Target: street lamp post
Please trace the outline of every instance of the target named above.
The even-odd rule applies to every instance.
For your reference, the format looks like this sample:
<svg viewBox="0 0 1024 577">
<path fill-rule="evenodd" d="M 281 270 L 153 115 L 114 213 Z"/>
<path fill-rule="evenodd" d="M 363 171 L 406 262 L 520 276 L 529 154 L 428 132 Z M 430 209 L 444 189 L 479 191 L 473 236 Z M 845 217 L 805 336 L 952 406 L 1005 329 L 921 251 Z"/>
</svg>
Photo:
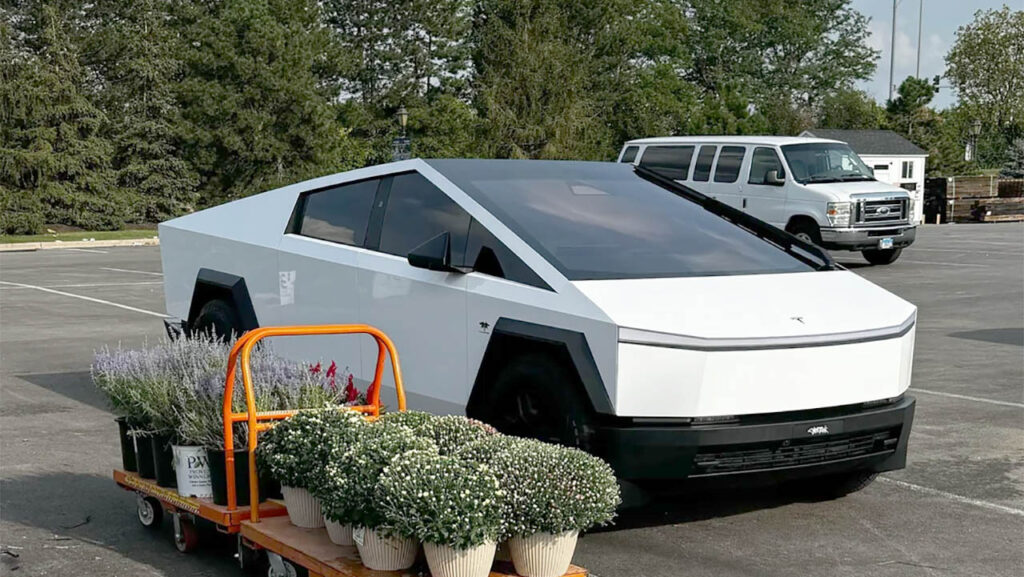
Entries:
<svg viewBox="0 0 1024 577">
<path fill-rule="evenodd" d="M 408 113 L 404 105 L 399 107 L 396 113 L 396 117 L 399 123 L 401 130 L 400 136 L 393 139 L 392 143 L 393 161 L 408 160 L 411 156 L 411 141 L 407 134 L 407 129 Z"/>
<path fill-rule="evenodd" d="M 982 122 L 979 120 L 974 120 L 968 129 L 970 138 L 965 148 L 964 160 L 968 162 L 973 161 L 976 156 L 977 141 L 982 129 Z"/>
</svg>

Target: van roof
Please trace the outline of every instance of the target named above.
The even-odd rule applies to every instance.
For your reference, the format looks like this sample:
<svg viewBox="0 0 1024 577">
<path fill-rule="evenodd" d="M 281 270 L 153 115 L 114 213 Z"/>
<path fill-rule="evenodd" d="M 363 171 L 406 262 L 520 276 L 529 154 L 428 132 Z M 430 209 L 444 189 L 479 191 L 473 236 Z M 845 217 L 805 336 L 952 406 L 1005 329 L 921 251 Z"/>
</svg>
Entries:
<svg viewBox="0 0 1024 577">
<path fill-rule="evenodd" d="M 667 144 L 723 143 L 742 144 L 780 145 L 817 142 L 842 142 L 835 140 L 820 138 L 789 136 L 783 136 L 763 135 L 759 136 L 713 135 L 703 136 L 681 136 L 655 137 L 631 140 L 623 146 L 634 145 Z"/>
</svg>

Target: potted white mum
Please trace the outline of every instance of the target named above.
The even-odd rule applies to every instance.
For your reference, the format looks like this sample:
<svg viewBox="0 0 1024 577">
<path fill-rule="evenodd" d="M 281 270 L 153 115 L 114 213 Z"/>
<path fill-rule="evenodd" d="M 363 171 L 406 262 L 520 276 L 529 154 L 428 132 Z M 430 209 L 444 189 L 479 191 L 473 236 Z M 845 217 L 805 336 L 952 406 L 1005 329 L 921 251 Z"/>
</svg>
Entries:
<svg viewBox="0 0 1024 577">
<path fill-rule="evenodd" d="M 324 465 L 333 454 L 332 431 L 345 426 L 348 420 L 362 418 L 351 412 L 331 408 L 322 410 L 303 411 L 279 423 L 261 437 L 258 447 L 258 462 L 268 470 L 282 485 L 282 492 L 290 520 L 296 526 L 307 528 L 324 527 L 324 517 L 319 500 L 309 490 L 322 478 Z"/>
<path fill-rule="evenodd" d="M 433 577 L 486 577 L 490 572 L 494 559 L 496 544 L 502 524 L 502 505 L 504 494 L 497 479 L 487 466 L 428 451 L 413 451 L 396 458 L 385 470 L 379 482 L 377 496 L 385 520 L 383 529 L 396 534 L 415 538 L 423 542 L 430 573 Z"/>
<path fill-rule="evenodd" d="M 571 562 L 579 533 L 597 525 L 606 524 L 611 521 L 621 500 L 615 476 L 609 465 L 600 459 L 579 450 L 533 441 L 519 441 L 492 456 L 492 467 L 507 495 L 506 521 L 510 554 L 517 573 L 525 577 L 559 577 L 566 572 Z"/>
<path fill-rule="evenodd" d="M 345 491 L 331 495 L 328 510 L 335 514 L 341 512 L 354 526 L 353 536 L 362 562 L 367 568 L 380 571 L 397 571 L 409 568 L 415 561 L 419 548 L 416 539 L 394 533 L 385 528 L 385 521 L 377 496 L 378 482 L 385 468 L 394 461 L 410 451 L 419 450 L 437 453 L 436 446 L 429 439 L 418 437 L 407 427 L 385 423 L 373 423 L 361 432 L 359 440 L 340 457 L 340 461 L 335 470 L 340 477 L 344 478 Z"/>
</svg>

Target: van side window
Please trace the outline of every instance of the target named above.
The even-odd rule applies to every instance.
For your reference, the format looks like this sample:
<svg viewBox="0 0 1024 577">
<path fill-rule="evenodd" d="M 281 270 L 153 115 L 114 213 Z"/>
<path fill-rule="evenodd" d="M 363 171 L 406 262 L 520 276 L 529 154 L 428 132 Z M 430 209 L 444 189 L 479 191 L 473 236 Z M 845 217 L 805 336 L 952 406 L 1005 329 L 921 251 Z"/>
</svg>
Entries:
<svg viewBox="0 0 1024 577">
<path fill-rule="evenodd" d="M 745 156 L 746 148 L 742 146 L 724 146 L 721 150 L 715 172 L 714 182 L 727 183 L 732 183 L 737 181 L 743 160 Z"/>
<path fill-rule="evenodd" d="M 785 178 L 785 171 L 776 151 L 772 148 L 764 147 L 756 147 L 752 155 L 750 174 L 748 180 L 748 184 L 767 184 L 766 179 L 768 171 L 776 170 L 779 178 Z"/>
<path fill-rule="evenodd" d="M 475 272 L 545 289 L 550 290 L 549 286 L 530 268 L 488 230 L 476 220 L 472 218 L 466 248 L 464 265 L 470 267 Z"/>
<path fill-rule="evenodd" d="M 628 146 L 625 150 L 620 161 L 622 163 L 632 163 L 635 159 L 638 152 L 638 146 Z"/>
<path fill-rule="evenodd" d="M 713 162 L 717 147 L 713 145 L 705 145 L 700 148 L 697 159 L 692 180 L 706 183 L 709 179 Z"/>
<path fill-rule="evenodd" d="M 467 235 L 471 217 L 456 203 L 421 174 L 413 172 L 393 176 L 381 230 L 379 251 L 404 257 L 416 247 L 444 232 L 450 232 L 452 262 L 463 262 Z"/>
<path fill-rule="evenodd" d="M 354 246 L 363 246 L 371 211 L 380 180 L 372 179 L 313 192 L 301 197 L 297 206 L 292 225 L 289 231 L 304 236 Z"/>
<path fill-rule="evenodd" d="M 690 165 L 694 150 L 694 146 L 648 146 L 645 150 L 640 162 L 640 166 L 647 168 L 673 180 L 685 180 L 688 176 Z"/>
</svg>

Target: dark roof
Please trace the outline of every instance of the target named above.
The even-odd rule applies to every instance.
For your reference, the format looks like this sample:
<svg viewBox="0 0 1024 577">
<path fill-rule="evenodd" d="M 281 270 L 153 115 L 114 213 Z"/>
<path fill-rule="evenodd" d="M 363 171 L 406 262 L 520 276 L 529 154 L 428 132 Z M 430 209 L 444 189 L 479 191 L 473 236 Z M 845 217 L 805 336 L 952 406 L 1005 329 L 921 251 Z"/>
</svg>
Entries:
<svg viewBox="0 0 1024 577">
<path fill-rule="evenodd" d="M 890 130 L 850 130 L 828 129 L 813 129 L 802 132 L 801 136 L 809 136 L 846 142 L 857 154 L 880 155 L 926 155 L 927 152 L 902 136 Z"/>
</svg>

